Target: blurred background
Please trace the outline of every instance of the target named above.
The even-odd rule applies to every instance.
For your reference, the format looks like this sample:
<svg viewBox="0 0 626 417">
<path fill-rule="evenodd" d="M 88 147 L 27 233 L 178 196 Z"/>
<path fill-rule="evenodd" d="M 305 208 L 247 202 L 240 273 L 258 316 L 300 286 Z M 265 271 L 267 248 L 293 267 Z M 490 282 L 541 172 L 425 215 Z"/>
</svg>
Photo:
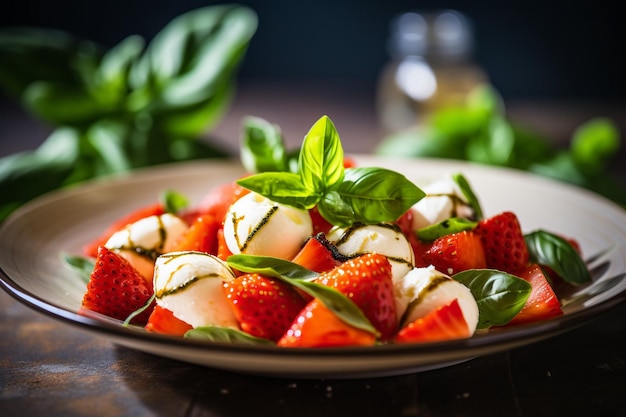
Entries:
<svg viewBox="0 0 626 417">
<path fill-rule="evenodd" d="M 221 121 L 209 131 L 211 139 L 234 152 L 238 150 L 242 119 L 249 115 L 260 116 L 280 126 L 289 145 L 298 146 L 309 127 L 322 115 L 329 115 L 336 125 L 348 152 L 373 152 L 389 135 L 413 126 L 416 120 L 402 120 L 402 112 L 427 112 L 406 96 L 425 93 L 407 90 L 399 96 L 386 76 L 391 69 L 399 74 L 399 51 L 417 45 L 398 35 L 398 15 L 415 10 L 426 16 L 445 10 L 457 10 L 465 19 L 461 29 L 449 21 L 443 26 L 460 36 L 461 42 L 447 49 L 457 54 L 455 63 L 461 63 L 462 72 L 439 73 L 438 95 L 442 98 L 442 84 L 449 86 L 452 96 L 460 80 L 469 85 L 486 79 L 506 104 L 506 116 L 560 146 L 566 147 L 577 128 L 592 118 L 605 117 L 613 121 L 620 132 L 626 131 L 626 64 L 623 60 L 626 31 L 622 15 L 606 2 L 593 0 L 573 2 L 527 0 L 443 1 L 432 0 L 340 1 L 243 0 L 238 3 L 250 7 L 258 16 L 258 26 L 237 74 L 237 95 Z M 0 27 L 21 25 L 62 30 L 110 49 L 131 34 L 141 35 L 147 42 L 178 15 L 204 6 L 225 3 L 197 0 L 110 0 L 103 2 L 76 0 L 14 0 L 3 3 L 0 13 Z M 46 138 L 52 128 L 30 118 L 16 103 L 9 100 L 0 93 L 0 142 L 2 154 L 35 146 Z M 606 145 L 607 151 L 594 160 L 593 183 L 585 178 L 578 182 L 594 190 L 605 178 L 597 175 L 606 155 L 613 158 L 610 170 L 615 171 L 619 182 L 626 184 L 624 146 L 616 158 L 617 139 L 604 140 L 599 133 L 589 148 Z M 551 153 L 548 161 L 541 149 L 526 143 L 523 149 L 532 153 L 529 158 L 543 159 L 548 170 L 562 179 L 571 179 L 572 155 L 567 155 L 566 167 L 559 153 Z M 420 142 L 411 136 L 408 141 L 400 141 L 393 151 L 406 155 L 405 146 Z M 477 155 L 485 162 L 506 165 L 512 161 L 485 160 L 499 157 L 497 148 L 494 155 Z M 426 55 L 433 67 L 443 62 L 442 56 Z M 437 143 L 436 156 L 452 156 Z M 414 149 L 408 154 L 434 156 L 430 148 L 425 154 Z M 411 78 L 420 72 L 419 66 L 411 65 Z M 618 200 L 626 200 L 626 192 L 621 188 Z"/>
<path fill-rule="evenodd" d="M 412 10 L 428 11 L 450 8 L 464 13 L 472 22 L 475 45 L 473 56 L 476 62 L 485 69 L 494 85 L 506 99 L 548 98 L 559 99 L 623 99 L 626 95 L 626 65 L 623 61 L 625 32 L 621 14 L 603 1 L 582 0 L 578 2 L 525 1 L 517 0 L 504 2 L 493 0 L 481 1 L 393 0 L 365 2 L 356 0 L 319 0 L 307 2 L 284 0 L 244 0 L 239 2 L 253 8 L 259 15 L 259 27 L 240 73 L 242 80 L 274 79 L 287 80 L 348 80 L 372 87 L 388 59 L 387 46 L 392 18 L 400 13 Z M 62 29 L 111 47 L 130 34 L 140 34 L 148 39 L 173 18 L 183 12 L 215 2 L 196 0 L 111 0 L 104 2 L 73 0 L 12 0 L 3 3 L 0 13 L 0 25 L 29 25 Z"/>
</svg>

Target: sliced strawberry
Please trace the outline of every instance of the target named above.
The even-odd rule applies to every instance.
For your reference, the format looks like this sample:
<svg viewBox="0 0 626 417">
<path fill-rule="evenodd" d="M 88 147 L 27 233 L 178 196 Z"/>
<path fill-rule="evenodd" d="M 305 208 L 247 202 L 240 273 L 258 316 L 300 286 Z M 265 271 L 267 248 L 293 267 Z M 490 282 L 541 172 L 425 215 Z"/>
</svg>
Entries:
<svg viewBox="0 0 626 417">
<path fill-rule="evenodd" d="M 232 253 L 228 247 L 225 241 L 223 228 L 220 228 L 217 232 L 217 257 L 222 260 L 226 261 L 228 257 L 232 255 Z"/>
<path fill-rule="evenodd" d="M 132 266 L 128 261 L 116 253 L 100 246 L 97 256 L 95 266 L 82 301 L 82 307 L 119 320 L 124 320 L 132 313 L 144 306 L 152 296 L 153 292 L 142 276 Z M 146 324 L 152 309 L 149 308 L 134 318 L 132 322 L 136 324 Z"/>
<path fill-rule="evenodd" d="M 439 271 L 448 275 L 452 275 L 470 269 L 482 269 L 487 267 L 487 264 L 483 247 L 480 236 L 471 231 L 463 231 L 440 237 L 433 242 L 429 249 L 422 254 L 422 258 L 427 264 L 431 264 Z"/>
<path fill-rule="evenodd" d="M 545 320 L 563 315 L 560 302 L 539 265 L 535 264 L 531 264 L 518 273 L 518 276 L 524 279 L 530 283 L 532 287 L 530 295 L 521 311 L 506 325 L 506 326 L 523 324 Z"/>
<path fill-rule="evenodd" d="M 334 288 L 350 299 L 360 308 L 371 323 L 380 332 L 382 341 L 390 340 L 395 333 L 397 325 L 396 309 L 393 292 L 391 266 L 386 256 L 373 253 L 369 253 L 347 261 L 328 272 L 321 274 L 316 281 L 320 283 Z"/>
<path fill-rule="evenodd" d="M 235 182 L 230 182 L 213 189 L 207 195 L 203 197 L 197 207 L 197 211 L 202 214 L 210 214 L 221 221 L 223 221 L 227 211 L 232 204 L 250 191 L 242 187 Z"/>
<path fill-rule="evenodd" d="M 417 319 L 400 330 L 395 338 L 395 343 L 407 343 L 430 342 L 459 339 L 466 338 L 471 336 L 470 331 L 459 304 L 458 299 L 454 299 L 451 303 L 437 308 L 425 316 Z"/>
<path fill-rule="evenodd" d="M 217 233 L 221 227 L 221 220 L 217 220 L 214 216 L 205 214 L 198 217 L 175 243 L 171 247 L 167 248 L 167 252 L 180 251 L 196 251 L 205 252 L 213 255 L 217 255 L 218 246 Z"/>
<path fill-rule="evenodd" d="M 339 318 L 322 303 L 318 300 L 314 299 L 298 314 L 293 323 L 281 338 L 277 341 L 277 346 L 291 348 L 304 347 L 309 348 L 313 347 L 318 348 L 348 346 L 367 346 L 375 344 L 377 338 L 372 333 L 350 326 Z"/>
<path fill-rule="evenodd" d="M 293 258 L 292 262 L 310 270 L 321 273 L 329 271 L 338 265 L 339 262 L 335 259 L 333 252 L 331 248 L 332 243 L 328 242 L 323 234 L 317 234 L 309 239 L 297 255 Z"/>
<path fill-rule="evenodd" d="M 515 214 L 511 212 L 503 212 L 492 217 L 481 220 L 475 230 L 480 235 L 485 252 L 487 267 L 513 274 L 527 266 L 529 262 L 529 254 L 519 220 Z"/>
<path fill-rule="evenodd" d="M 177 336 L 182 336 L 189 330 L 194 329 L 191 325 L 175 317 L 171 310 L 162 307 L 156 304 L 151 314 L 145 327 L 147 331 L 155 333 L 165 334 Z"/>
<path fill-rule="evenodd" d="M 242 330 L 254 336 L 276 341 L 286 332 L 296 316 L 307 303 L 294 288 L 276 279 L 262 276 L 254 273 L 242 275 L 230 281 L 224 283 L 224 291 Z"/>
<path fill-rule="evenodd" d="M 317 235 L 319 233 L 328 234 L 333 225 L 324 218 L 322 216 L 319 212 L 317 206 L 309 210 L 309 213 L 312 221 L 313 229 L 313 235 Z"/>
<path fill-rule="evenodd" d="M 165 209 L 161 203 L 156 203 L 151 205 L 140 208 L 123 217 L 120 218 L 111 224 L 95 239 L 84 246 L 83 251 L 84 255 L 95 258 L 97 256 L 99 247 L 104 245 L 109 238 L 116 232 L 123 229 L 124 227 L 141 219 L 155 215 L 160 215 L 165 213 Z"/>
</svg>

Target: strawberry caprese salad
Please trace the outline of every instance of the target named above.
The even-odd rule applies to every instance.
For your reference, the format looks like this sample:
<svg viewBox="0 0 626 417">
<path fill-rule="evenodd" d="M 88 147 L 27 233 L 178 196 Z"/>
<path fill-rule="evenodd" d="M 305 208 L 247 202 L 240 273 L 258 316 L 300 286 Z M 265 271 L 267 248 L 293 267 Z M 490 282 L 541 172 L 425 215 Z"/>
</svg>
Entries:
<svg viewBox="0 0 626 417">
<path fill-rule="evenodd" d="M 96 312 L 157 333 L 222 342 L 268 344 L 283 347 L 326 347 L 429 342 L 473 337 L 476 333 L 547 320 L 563 314 L 557 287 L 587 284 L 591 279 L 576 240 L 542 230 L 524 233 L 514 210 L 485 216 L 469 181 L 460 172 L 420 188 L 395 171 L 373 167 L 360 167 L 344 155 L 339 136 L 331 120 L 324 115 L 311 128 L 297 152 L 287 152 L 278 127 L 260 118 L 246 119 L 240 157 L 248 174 L 212 190 L 194 207 L 187 207 L 185 197 L 170 191 L 112 224 L 101 236 L 84 246 L 84 254 L 67 258 L 72 265 L 82 265 L 87 283 L 80 313 Z"/>
</svg>

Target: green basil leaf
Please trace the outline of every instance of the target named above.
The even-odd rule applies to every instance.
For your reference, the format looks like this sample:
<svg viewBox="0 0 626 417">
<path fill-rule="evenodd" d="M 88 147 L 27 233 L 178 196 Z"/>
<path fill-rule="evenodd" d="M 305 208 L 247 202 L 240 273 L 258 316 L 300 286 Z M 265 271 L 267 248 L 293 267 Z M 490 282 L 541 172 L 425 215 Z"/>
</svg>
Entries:
<svg viewBox="0 0 626 417">
<path fill-rule="evenodd" d="M 343 200 L 340 194 L 336 191 L 331 191 L 324 194 L 324 195 L 317 204 L 318 211 L 322 217 L 332 224 L 335 225 L 346 227 L 358 222 L 358 219 L 350 204 Z"/>
<path fill-rule="evenodd" d="M 570 150 L 572 157 L 576 162 L 579 167 L 589 174 L 597 174 L 603 171 L 610 157 L 614 156 L 619 149 L 621 140 L 618 128 L 613 122 L 605 118 L 595 118 L 579 126 L 574 132 L 570 146 Z"/>
<path fill-rule="evenodd" d="M 298 167 L 302 180 L 303 185 L 310 190 L 321 191 L 331 189 L 337 184 L 341 182 L 344 176 L 344 155 L 339 136 L 335 127 L 331 120 L 327 116 L 323 116 L 313 125 L 305 137 L 301 149 L 299 157 Z"/>
<path fill-rule="evenodd" d="M 183 210 L 189 207 L 189 199 L 183 194 L 173 190 L 165 190 L 162 194 L 160 200 L 163 201 L 163 205 L 168 213 L 172 213 L 174 214 L 179 213 Z"/>
<path fill-rule="evenodd" d="M 278 126 L 258 117 L 246 117 L 243 123 L 243 137 L 240 149 L 240 157 L 246 172 L 255 173 L 277 171 L 279 172 L 288 171 L 287 153 L 282 133 Z"/>
<path fill-rule="evenodd" d="M 94 121 L 105 112 L 109 108 L 103 108 L 102 104 L 93 98 L 90 92 L 82 86 L 67 86 L 44 81 L 38 81 L 30 84 L 24 91 L 22 98 L 24 104 L 27 109 L 41 119 L 56 125 L 79 125 L 88 123 Z"/>
<path fill-rule="evenodd" d="M 303 186 L 300 175 L 289 172 L 267 172 L 253 175 L 237 180 L 237 184 L 248 189 L 264 196 L 275 202 L 303 209 L 309 209 L 315 206 L 321 197 L 321 195 Z"/>
<path fill-rule="evenodd" d="M 344 202 L 353 209 L 356 222 L 371 224 L 395 221 L 414 204 L 425 196 L 425 192 L 418 187 L 401 174 L 387 169 L 371 167 L 345 169 L 344 182 L 334 189 Z M 338 226 L 350 226 L 345 223 Z"/>
<path fill-rule="evenodd" d="M 473 210 L 475 214 L 476 220 L 480 221 L 483 217 L 483 213 L 480 202 L 473 190 L 469 182 L 466 177 L 459 173 L 457 173 L 452 175 L 452 178 L 459 187 L 461 191 L 467 200 L 470 206 Z"/>
<path fill-rule="evenodd" d="M 120 101 L 125 98 L 131 87 L 129 81 L 129 74 L 132 68 L 140 58 L 144 49 L 145 41 L 139 36 L 133 35 L 124 39 L 118 44 L 105 53 L 100 62 L 94 83 L 98 84 L 97 94 L 99 99 L 109 103 L 113 106 L 118 106 Z"/>
<path fill-rule="evenodd" d="M 532 288 L 530 283 L 518 277 L 500 271 L 488 269 L 475 269 L 461 272 L 452 276 L 452 278 L 464 284 L 469 288 L 477 303 L 479 310 L 479 317 L 478 328 L 480 329 L 507 324 L 523 308 L 530 294 Z"/>
<path fill-rule="evenodd" d="M 584 284 L 592 281 L 590 273 L 584 261 L 571 244 L 561 237 L 549 232 L 543 230 L 539 230 L 527 234 L 524 236 L 530 255 L 531 261 L 549 267 L 565 280 L 573 284 Z"/>
<path fill-rule="evenodd" d="M 513 129 L 505 117 L 498 116 L 492 118 L 482 133 L 474 136 L 469 140 L 466 150 L 468 160 L 491 165 L 506 166 L 510 165 L 513 158 L 513 154 L 515 143 L 515 138 Z"/>
<path fill-rule="evenodd" d="M 325 306 L 336 314 L 340 319 L 354 327 L 376 334 L 378 333 L 360 309 L 348 298 L 333 288 L 310 281 L 320 275 L 292 262 L 278 258 L 248 255 L 232 255 L 226 260 L 230 267 L 243 272 L 257 273 L 279 279 L 295 287 L 320 300 Z"/>
<path fill-rule="evenodd" d="M 220 343 L 256 345 L 274 345 L 274 343 L 266 339 L 256 337 L 237 329 L 214 326 L 201 326 L 188 331 L 184 334 L 184 338 L 191 339 L 197 339 Z"/>
<path fill-rule="evenodd" d="M 77 256 L 66 253 L 62 253 L 62 258 L 63 262 L 71 269 L 75 271 L 84 283 L 88 283 L 90 279 L 95 266 L 95 261 L 92 259 L 80 256 Z"/>
<path fill-rule="evenodd" d="M 441 237 L 451 234 L 474 229 L 478 223 L 464 218 L 453 217 L 432 225 L 430 225 L 420 229 L 416 232 L 419 239 L 423 241 L 431 242 Z"/>
<path fill-rule="evenodd" d="M 128 125 L 107 119 L 103 119 L 95 123 L 87 130 L 86 137 L 88 142 L 97 154 L 100 162 L 98 175 L 104 175 L 127 172 L 133 168 L 136 164 L 131 160 L 131 156 L 126 148 L 128 143 L 124 140 L 128 137 Z"/>
<path fill-rule="evenodd" d="M 95 68 L 102 54 L 101 50 L 92 42 L 80 40 L 63 31 L 24 27 L 6 27 L 0 29 L 0 88 L 19 100 L 26 88 L 35 82 L 42 81 L 59 86 L 67 86 L 69 90 L 74 90 L 84 85 L 81 75 L 85 68 Z"/>
<path fill-rule="evenodd" d="M 169 107 L 177 107 L 205 101 L 208 97 L 212 97 L 222 84 L 231 82 L 234 70 L 238 66 L 257 27 L 257 16 L 250 8 L 237 5 L 218 5 L 200 8 L 178 16 L 169 23 L 153 38 L 132 77 L 132 82 L 135 88 L 148 88 L 153 91 L 153 95 L 159 98 L 157 105 Z"/>
<path fill-rule="evenodd" d="M 44 193 L 57 189 L 66 183 L 68 178 L 73 172 L 79 153 L 79 145 L 80 139 L 76 130 L 68 128 L 55 130 L 36 151 L 26 151 L 6 156 L 0 159 L 0 204 L 14 205 L 18 203 L 23 203 Z"/>
</svg>

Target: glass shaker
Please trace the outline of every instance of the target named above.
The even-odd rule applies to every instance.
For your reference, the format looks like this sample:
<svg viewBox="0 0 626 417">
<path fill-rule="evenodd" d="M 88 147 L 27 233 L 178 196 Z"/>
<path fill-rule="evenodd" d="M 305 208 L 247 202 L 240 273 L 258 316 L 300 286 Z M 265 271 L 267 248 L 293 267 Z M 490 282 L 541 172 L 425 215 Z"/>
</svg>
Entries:
<svg viewBox="0 0 626 417">
<path fill-rule="evenodd" d="M 461 13 L 449 9 L 434 13 L 409 12 L 399 15 L 392 21 L 388 49 L 391 59 L 381 73 L 377 94 L 377 109 L 381 125 L 389 133 L 405 130 L 423 123 L 432 111 L 441 107 L 462 103 L 473 88 L 488 81 L 485 72 L 472 62 L 473 44 L 473 32 L 469 20 Z"/>
</svg>

